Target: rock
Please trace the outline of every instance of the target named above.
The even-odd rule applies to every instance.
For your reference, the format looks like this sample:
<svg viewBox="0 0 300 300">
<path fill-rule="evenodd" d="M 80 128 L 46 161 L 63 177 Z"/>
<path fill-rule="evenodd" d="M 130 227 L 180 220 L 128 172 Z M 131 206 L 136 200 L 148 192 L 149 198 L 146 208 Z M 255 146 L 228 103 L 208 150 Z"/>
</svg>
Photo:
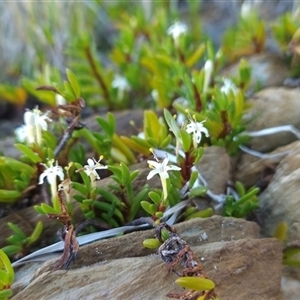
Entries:
<svg viewBox="0 0 300 300">
<path fill-rule="evenodd" d="M 275 169 L 280 162 L 285 156 L 285 155 L 278 156 L 271 158 L 266 159 L 262 158 L 255 157 L 246 153 L 242 153 L 236 165 L 234 173 L 234 177 L 236 181 L 240 181 L 244 184 L 246 188 L 250 188 L 250 187 L 255 185 L 260 187 L 264 180 L 270 180 L 272 176 L 269 178 L 265 178 L 264 175 L 266 168 L 271 168 Z M 287 153 L 293 150 L 299 142 L 295 140 L 295 142 L 289 144 L 285 146 L 276 149 L 268 154 L 272 155 L 283 153 Z M 268 175 L 273 175 L 272 173 Z M 268 184 L 268 182 L 265 183 Z"/>
<path fill-rule="evenodd" d="M 300 142 L 298 141 L 295 145 L 293 151 L 288 155 L 282 159 L 277 168 L 274 176 L 271 182 L 265 191 L 259 196 L 263 223 L 262 226 L 262 233 L 267 236 L 272 236 L 278 224 L 283 221 L 287 223 L 288 227 L 287 243 L 299 239 L 300 233 L 300 228 L 299 217 L 300 213 L 299 198 L 300 165 Z"/>
<path fill-rule="evenodd" d="M 226 187 L 228 182 L 230 178 L 230 160 L 225 148 L 213 146 L 204 148 L 204 153 L 197 167 L 197 168 L 204 179 L 206 180 L 208 188 L 215 194 L 221 194 L 225 193 Z"/>
<path fill-rule="evenodd" d="M 160 260 L 159 256 L 152 254 L 156 251 L 143 248 L 142 241 L 148 237 L 153 237 L 154 230 L 140 232 L 136 232 L 120 237 L 96 242 L 81 248 L 78 258 L 68 271 L 49 271 L 49 266 L 53 265 L 55 261 L 48 261 L 41 266 L 35 278 L 22 290 L 16 294 L 12 299 L 16 300 L 21 299 L 40 299 L 161 299 L 166 299 L 167 292 L 182 291 L 174 282 L 178 276 L 167 271 L 167 265 Z M 258 226 L 254 223 L 246 221 L 242 219 L 226 218 L 216 216 L 208 219 L 195 219 L 176 225 L 177 230 L 188 243 L 196 255 L 201 259 L 205 272 L 216 284 L 216 291 L 221 299 L 279 299 L 281 266 L 281 244 L 275 239 L 259 239 Z M 16 273 L 17 280 L 13 285 L 13 290 L 20 289 L 22 278 L 18 277 L 18 269 Z"/>
<path fill-rule="evenodd" d="M 283 276 L 281 281 L 282 293 L 282 300 L 297 300 L 299 299 L 300 291 L 300 284 L 299 279 L 296 279 L 288 277 Z"/>
<path fill-rule="evenodd" d="M 252 106 L 247 115 L 248 120 L 254 119 L 249 124 L 247 128 L 248 131 L 254 131 L 276 126 L 287 125 L 293 125 L 297 128 L 300 128 L 300 119 L 299 117 L 300 103 L 299 99 L 300 95 L 300 89 L 290 89 L 279 87 L 281 88 L 271 88 L 265 89 L 256 94 L 255 96 L 246 102 Z M 288 132 L 284 132 L 276 134 L 253 138 L 250 143 L 250 147 L 258 151 L 264 152 L 268 152 L 273 150 L 280 146 L 286 145 L 296 140 L 296 137 L 292 134 Z"/>
<path fill-rule="evenodd" d="M 30 285 L 12 299 L 32 299 L 32 295 L 38 299 L 138 299 L 168 299 L 165 295 L 169 292 L 182 291 L 182 289 L 176 287 L 173 281 L 177 278 L 173 273 L 168 273 L 166 265 L 155 254 L 144 257 L 124 258 L 116 260 L 102 262 L 92 266 L 68 271 L 45 272 L 30 283 Z M 281 244 L 275 239 L 269 239 L 257 240 L 253 239 L 228 242 L 219 242 L 202 246 L 192 247 L 195 254 L 205 258 L 203 265 L 208 275 L 216 284 L 216 291 L 221 299 L 279 299 L 280 294 Z"/>
</svg>

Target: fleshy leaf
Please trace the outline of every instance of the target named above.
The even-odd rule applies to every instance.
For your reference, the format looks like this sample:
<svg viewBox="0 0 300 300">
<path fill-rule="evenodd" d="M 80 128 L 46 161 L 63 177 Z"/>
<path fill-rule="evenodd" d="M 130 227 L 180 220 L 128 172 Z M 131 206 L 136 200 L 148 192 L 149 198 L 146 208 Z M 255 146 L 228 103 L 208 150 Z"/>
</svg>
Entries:
<svg viewBox="0 0 300 300">
<path fill-rule="evenodd" d="M 185 276 L 187 277 L 179 277 L 175 282 L 182 287 L 198 291 L 210 290 L 214 288 L 215 286 L 214 282 L 211 280 L 205 278 L 193 277 Z"/>
</svg>

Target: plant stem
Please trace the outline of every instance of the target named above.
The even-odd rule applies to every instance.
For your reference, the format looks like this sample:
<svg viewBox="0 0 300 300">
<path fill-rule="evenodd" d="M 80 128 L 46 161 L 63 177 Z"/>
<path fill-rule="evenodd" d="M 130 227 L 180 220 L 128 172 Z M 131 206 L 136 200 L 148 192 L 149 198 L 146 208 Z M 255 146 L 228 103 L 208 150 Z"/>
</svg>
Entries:
<svg viewBox="0 0 300 300">
<path fill-rule="evenodd" d="M 101 74 L 98 70 L 90 47 L 87 47 L 83 50 L 85 50 L 86 56 L 89 64 L 96 79 L 100 86 L 102 90 L 104 95 L 104 99 L 106 103 L 108 109 L 111 110 L 113 109 L 113 105 L 111 101 L 107 87 L 105 82 Z"/>
</svg>

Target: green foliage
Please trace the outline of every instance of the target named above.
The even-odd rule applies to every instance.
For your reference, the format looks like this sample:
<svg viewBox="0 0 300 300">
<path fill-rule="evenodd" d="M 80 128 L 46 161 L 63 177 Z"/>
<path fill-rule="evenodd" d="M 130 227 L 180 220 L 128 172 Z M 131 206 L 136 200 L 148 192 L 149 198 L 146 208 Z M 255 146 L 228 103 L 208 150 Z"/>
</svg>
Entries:
<svg viewBox="0 0 300 300">
<path fill-rule="evenodd" d="M 300 23 L 298 18 L 293 17 L 291 13 L 286 13 L 278 18 L 273 24 L 271 28 L 272 28 L 272 32 L 275 39 L 278 44 L 283 52 L 286 53 L 288 50 L 288 46 L 293 37 L 297 30 L 300 26 Z"/>
<path fill-rule="evenodd" d="M 99 155 L 103 155 L 108 161 L 108 163 L 113 162 L 123 162 L 127 164 L 131 164 L 137 161 L 131 150 L 115 132 L 115 128 L 116 124 L 114 115 L 111 113 L 107 113 L 107 121 L 100 117 L 96 118 L 96 119 L 101 129 L 101 132 L 92 132 L 86 128 L 83 129 L 76 133 L 76 137 L 82 137 L 91 145 L 94 150 Z"/>
<path fill-rule="evenodd" d="M 229 28 L 225 33 L 223 37 L 222 50 L 226 58 L 230 61 L 234 61 L 240 57 L 262 52 L 264 49 L 266 37 L 265 22 L 258 17 L 258 12 L 254 10 L 251 10 L 241 15 L 237 24 L 234 28 Z"/>
<path fill-rule="evenodd" d="M 54 107 L 56 103 L 55 93 L 50 93 L 48 89 L 42 90 L 37 90 L 38 87 L 43 86 L 52 86 L 58 83 L 62 82 L 62 77 L 60 73 L 57 68 L 51 67 L 47 64 L 45 64 L 40 72 L 37 68 L 34 74 L 34 79 L 26 77 L 22 77 L 22 85 L 26 91 L 38 99 L 43 102 Z"/>
<path fill-rule="evenodd" d="M 20 257 L 25 256 L 33 245 L 39 238 L 43 230 L 43 224 L 40 220 L 36 225 L 33 231 L 30 236 L 27 237 L 23 231 L 16 225 L 8 221 L 8 225 L 13 232 L 13 234 L 7 238 L 7 241 L 11 244 L 1 249 L 9 256 L 13 256 L 17 254 Z"/>
<path fill-rule="evenodd" d="M 35 205 L 34 207 L 37 212 L 43 215 L 52 214 L 58 214 L 60 213 L 59 209 L 53 207 L 45 203 L 40 204 L 42 205 Z"/>
<path fill-rule="evenodd" d="M 23 88 L 19 87 L 16 87 L 12 85 L 6 84 L 1 84 L 0 87 L 0 91 L 1 99 L 0 101 L 3 101 L 3 99 L 8 102 L 12 103 L 18 106 L 22 106 L 26 103 L 27 97 L 28 96 L 26 92 Z"/>
<path fill-rule="evenodd" d="M 118 166 L 108 166 L 108 168 L 112 173 L 111 179 L 113 179 L 114 183 L 108 185 L 107 189 L 96 186 L 92 187 L 90 179 L 84 172 L 80 172 L 83 182 L 83 184 L 74 181 L 71 186 L 79 193 L 73 197 L 80 203 L 80 206 L 87 219 L 103 221 L 113 227 L 117 227 L 133 220 L 137 215 L 140 209 L 140 202 L 147 197 L 148 189 L 148 185 L 146 185 L 139 190 L 136 194 L 134 194 L 133 183 L 138 175 L 138 170 L 131 172 L 125 164 L 122 163 Z M 78 170 L 82 170 L 82 166 L 78 163 L 74 163 Z"/>
<path fill-rule="evenodd" d="M 259 206 L 257 194 L 259 193 L 259 188 L 250 188 L 247 192 L 245 189 L 242 183 L 240 182 L 236 182 L 235 186 L 239 199 L 237 200 L 234 199 L 233 196 L 227 196 L 222 215 L 225 216 L 240 218 L 244 218 L 252 211 L 258 208 Z"/>
<path fill-rule="evenodd" d="M 294 267 L 300 267 L 300 261 L 299 257 L 300 249 L 300 245 L 298 244 L 294 244 L 296 245 L 290 245 L 284 248 L 283 251 L 283 262 L 282 260 L 283 265 Z"/>
<path fill-rule="evenodd" d="M 194 72 L 191 77 L 184 76 L 185 88 L 190 115 L 195 115 L 197 121 L 205 121 L 205 127 L 209 130 L 210 144 L 225 147 L 230 155 L 236 154 L 239 145 L 245 143 L 248 138 L 238 135 L 246 129 L 242 120 L 247 108 L 244 102 L 244 92 L 247 88 L 251 77 L 251 70 L 246 61 L 242 59 L 239 66 L 239 77 L 231 80 L 225 79 L 230 82 L 223 85 L 216 84 L 214 88 L 204 95 L 202 90 L 198 90 L 198 86 L 203 86 L 205 73 L 203 69 L 201 72 Z M 168 113 L 165 113 L 166 120 L 174 134 L 181 144 L 183 141 L 182 130 L 180 131 L 178 126 L 174 120 L 172 121 Z M 186 103 L 176 102 L 174 105 L 178 112 L 186 114 Z M 184 150 L 189 149 L 189 139 L 183 145 Z"/>
<path fill-rule="evenodd" d="M 143 155 L 148 156 L 152 153 L 148 150 L 151 148 L 165 149 L 169 146 L 172 140 L 172 136 L 168 133 L 168 129 L 164 122 L 159 118 L 155 112 L 148 110 L 144 111 L 144 127 L 141 133 L 143 137 L 135 136 L 131 136 L 131 138 L 126 137 L 121 135 L 121 141 L 131 149 L 131 150 Z"/>
<path fill-rule="evenodd" d="M 295 14 L 293 15 L 289 13 L 279 17 L 273 25 L 272 28 L 273 35 L 281 50 L 286 57 L 290 65 L 290 69 L 289 76 L 298 78 L 300 74 L 300 65 L 299 61 L 300 52 L 299 48 L 300 40 L 300 24 L 299 17 L 296 10 Z"/>
<path fill-rule="evenodd" d="M 23 78 L 22 84 L 26 90 L 40 100 L 54 107 L 57 103 L 56 94 L 60 95 L 68 102 L 73 102 L 81 97 L 81 93 L 79 83 L 77 78 L 73 72 L 69 69 L 66 69 L 66 76 L 68 80 L 63 81 L 58 69 L 45 65 L 43 72 L 37 74 L 35 80 L 27 78 Z"/>
<path fill-rule="evenodd" d="M 149 189 L 148 185 L 143 186 L 138 193 L 134 196 L 134 188 L 133 183 L 137 176 L 138 176 L 139 170 L 136 170 L 132 172 L 129 169 L 124 163 L 120 163 L 120 167 L 113 166 L 109 166 L 109 170 L 113 172 L 113 174 L 111 177 L 117 184 L 112 184 L 107 186 L 120 195 L 122 201 L 126 206 L 125 210 L 127 212 L 124 219 L 128 222 L 132 221 L 137 215 L 140 209 L 140 206 L 143 199 L 147 198 L 147 194 Z"/>
<path fill-rule="evenodd" d="M 203 210 L 198 210 L 194 207 L 189 207 L 185 212 L 185 220 L 187 220 L 195 218 L 207 218 L 212 216 L 214 212 L 213 208 L 210 207 Z"/>
<path fill-rule="evenodd" d="M 160 211 L 160 204 L 162 200 L 163 193 L 161 191 L 157 191 L 153 190 L 148 193 L 149 199 L 150 197 L 151 202 L 146 201 L 142 201 L 141 204 L 142 208 L 155 219 L 159 219 L 162 218 L 164 212 Z"/>
<path fill-rule="evenodd" d="M 32 176 L 34 176 L 35 170 L 34 168 L 27 164 L 14 159 L 9 157 L 2 156 L 0 159 L 0 202 L 6 203 L 8 204 L 12 204 L 16 201 L 21 198 L 22 194 L 26 189 L 30 183 Z"/>
<path fill-rule="evenodd" d="M 5 300 L 9 298 L 12 294 L 10 287 L 12 284 L 14 280 L 14 272 L 13 268 L 9 259 L 3 250 L 0 249 L 0 298 L 1 300 Z"/>
<path fill-rule="evenodd" d="M 119 16 L 114 19 L 118 32 L 112 48 L 107 56 L 111 59 L 110 63 L 104 62 L 99 57 L 93 36 L 80 33 L 72 38 L 67 52 L 68 64 L 76 75 L 66 72 L 69 82 L 76 80 L 75 85 L 65 82 L 63 86 L 59 83 L 63 80 L 55 69 L 45 68 L 43 76 L 44 82 L 29 83 L 25 80 L 24 84 L 30 92 L 40 98 L 34 88 L 39 85 L 53 85 L 69 102 L 72 95 L 78 98 L 81 90 L 81 95 L 86 101 L 88 106 L 97 107 L 104 106 L 109 110 L 127 108 L 133 104 L 133 96 L 136 108 L 141 103 L 148 103 L 144 100 L 151 95 L 154 101 L 150 106 L 158 108 L 170 108 L 174 105 L 177 110 L 182 113 L 182 106 L 176 104 L 180 98 L 186 98 L 192 114 L 198 114 L 197 119 L 202 120 L 207 119 L 208 128 L 211 132 L 211 144 L 225 146 L 231 154 L 236 153 L 238 145 L 246 141 L 235 137 L 243 130 L 242 117 L 245 112 L 243 101 L 243 93 L 247 88 L 250 78 L 249 68 L 244 61 L 241 62 L 239 78 L 233 80 L 240 92 L 224 95 L 216 87 L 211 85 L 218 82 L 217 73 L 224 64 L 224 53 L 215 51 L 210 40 L 203 35 L 199 26 L 192 26 L 197 20 L 192 8 L 196 4 L 188 3 L 192 18 L 189 24 L 173 20 L 180 19 L 173 9 L 167 10 L 168 5 L 155 4 L 150 18 L 140 5 L 134 6 L 134 12 L 125 10 L 120 16 L 117 12 L 122 5 L 118 3 L 106 8 L 112 15 Z M 165 127 L 153 112 L 149 111 L 144 114 L 144 140 L 138 137 L 115 138 L 119 148 L 124 143 L 131 149 L 136 148 L 142 155 L 149 155 L 149 147 L 165 149 L 170 143 L 171 138 L 166 131 Z M 96 136 L 96 140 L 84 129 L 80 132 L 86 136 L 98 154 L 102 154 L 108 159 L 113 152 L 120 161 L 127 163 L 132 161 L 124 151 L 114 147 L 112 153 L 108 154 L 112 137 Z M 251 12 L 247 17 L 241 18 L 242 35 L 243 31 L 247 31 L 253 41 L 253 35 L 258 39 L 257 44 L 263 41 L 262 26 L 259 22 L 256 14 Z M 175 25 L 181 28 L 181 34 L 175 36 L 171 30 Z M 205 69 L 205 65 L 209 60 L 212 64 L 211 74 Z M 53 94 L 51 100 L 45 100 L 54 104 Z M 188 140 L 182 145 L 187 149 Z M 184 138 L 189 138 L 183 132 Z M 97 139 L 100 140 L 101 148 Z M 204 68 L 199 67 L 204 64 Z"/>
</svg>

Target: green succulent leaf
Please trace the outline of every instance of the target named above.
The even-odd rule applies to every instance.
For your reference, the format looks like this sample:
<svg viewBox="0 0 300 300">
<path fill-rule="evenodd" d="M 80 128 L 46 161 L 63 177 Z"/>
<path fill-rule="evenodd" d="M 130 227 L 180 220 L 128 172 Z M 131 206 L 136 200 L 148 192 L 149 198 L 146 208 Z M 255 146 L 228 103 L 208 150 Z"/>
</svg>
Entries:
<svg viewBox="0 0 300 300">
<path fill-rule="evenodd" d="M 150 186 L 146 185 L 145 186 L 140 192 L 136 194 L 133 200 L 130 210 L 130 214 L 129 219 L 132 220 L 133 220 L 137 213 L 140 209 L 141 205 L 141 201 L 144 199 L 146 199 L 148 193 L 149 187 Z"/>
<path fill-rule="evenodd" d="M 11 289 L 3 289 L 5 290 L 0 290 L 0 299 L 2 300 L 6 300 L 10 298 L 8 297 L 11 297 L 13 293 Z"/>
<path fill-rule="evenodd" d="M 103 188 L 98 187 L 97 190 L 98 194 L 99 194 L 104 198 L 110 202 L 112 203 L 115 202 L 117 206 L 122 206 L 120 199 L 115 195 L 111 192 Z"/>
<path fill-rule="evenodd" d="M 20 245 L 9 245 L 2 248 L 2 249 L 8 256 L 12 256 L 18 253 L 22 250 L 22 246 Z"/>
<path fill-rule="evenodd" d="M 286 222 L 280 222 L 276 228 L 274 235 L 275 238 L 279 239 L 282 243 L 284 242 L 286 238 L 287 232 L 288 227 Z"/>
<path fill-rule="evenodd" d="M 72 187 L 76 190 L 83 195 L 87 196 L 88 194 L 88 190 L 84 185 L 77 182 L 72 182 Z"/>
<path fill-rule="evenodd" d="M 131 175 L 129 170 L 127 166 L 123 163 L 121 163 L 120 166 L 121 166 L 122 174 L 122 185 L 126 186 L 127 184 L 131 182 Z"/>
<path fill-rule="evenodd" d="M 213 208 L 209 208 L 211 207 L 208 208 L 204 210 L 197 211 L 190 214 L 188 216 L 186 219 L 187 220 L 189 220 L 193 218 L 207 218 L 212 216 L 214 212 Z"/>
<path fill-rule="evenodd" d="M 8 284 L 12 284 L 12 283 L 14 280 L 14 271 L 10 261 L 6 254 L 5 254 L 3 250 L 0 249 L 0 269 L 6 271 L 9 276 L 8 279 Z"/>
<path fill-rule="evenodd" d="M 13 223 L 9 222 L 7 223 L 11 230 L 19 236 L 20 238 L 25 239 L 26 237 L 25 233 L 16 225 Z"/>
<path fill-rule="evenodd" d="M 190 289 L 199 291 L 210 290 L 214 288 L 215 286 L 214 282 L 211 280 L 205 278 L 195 277 L 185 276 L 187 277 L 180 277 L 175 281 L 179 286 Z"/>
<path fill-rule="evenodd" d="M 19 237 L 21 236 L 16 235 L 12 235 L 8 237 L 7 240 L 10 244 L 13 244 L 21 247 L 23 245 L 24 241 L 26 238 L 27 237 L 23 238 Z"/>
<path fill-rule="evenodd" d="M 114 133 L 114 128 L 111 128 L 107 121 L 101 118 L 96 118 L 96 120 L 101 128 L 108 136 L 112 137 Z"/>
<path fill-rule="evenodd" d="M 144 210 L 151 215 L 152 215 L 156 212 L 156 208 L 153 212 L 153 210 L 150 203 L 146 201 L 141 201 L 141 205 Z"/>
<path fill-rule="evenodd" d="M 151 191 L 148 193 L 148 195 L 153 202 L 157 205 L 159 204 L 161 200 L 161 197 L 157 192 Z"/>
<path fill-rule="evenodd" d="M 80 96 L 80 87 L 77 79 L 74 73 L 69 69 L 66 70 L 66 71 L 68 79 L 72 88 L 72 91 L 76 99 L 78 99 Z"/>
<path fill-rule="evenodd" d="M 246 191 L 243 184 L 241 182 L 237 181 L 235 184 L 235 187 L 237 192 L 240 197 L 243 197 L 246 193 Z"/>
<path fill-rule="evenodd" d="M 191 197 L 200 196 L 204 196 L 206 193 L 208 189 L 207 187 L 203 186 L 200 186 L 196 187 L 190 190 L 189 192 L 189 196 Z"/>
<path fill-rule="evenodd" d="M 38 163 L 42 162 L 41 156 L 40 158 L 37 153 L 36 153 L 27 146 L 22 144 L 15 144 L 15 147 L 22 152 L 34 163 Z"/>
<path fill-rule="evenodd" d="M 258 194 L 256 193 L 259 193 L 260 189 L 258 188 L 254 188 L 248 192 L 246 193 L 248 194 L 246 194 L 233 204 L 233 207 L 235 207 L 239 206 L 244 203 L 252 197 Z"/>
<path fill-rule="evenodd" d="M 30 245 L 34 243 L 34 242 L 38 240 L 43 230 L 43 225 L 42 221 L 39 221 L 36 225 L 32 233 L 29 238 L 28 243 L 28 245 Z"/>
<path fill-rule="evenodd" d="M 177 123 L 174 119 L 170 112 L 166 109 L 164 109 L 164 113 L 165 119 L 170 129 L 174 134 L 176 138 L 176 140 L 177 138 L 182 145 L 182 138 L 180 129 Z"/>
<path fill-rule="evenodd" d="M 12 190 L 6 190 L 0 189 L 0 202 L 10 203 L 14 203 L 17 200 L 22 196 L 22 193 L 20 191 Z"/>
<path fill-rule="evenodd" d="M 143 242 L 143 246 L 146 248 L 153 249 L 158 249 L 156 248 L 160 247 L 161 244 L 158 239 L 154 238 L 147 238 L 149 239 L 145 239 Z"/>
</svg>

